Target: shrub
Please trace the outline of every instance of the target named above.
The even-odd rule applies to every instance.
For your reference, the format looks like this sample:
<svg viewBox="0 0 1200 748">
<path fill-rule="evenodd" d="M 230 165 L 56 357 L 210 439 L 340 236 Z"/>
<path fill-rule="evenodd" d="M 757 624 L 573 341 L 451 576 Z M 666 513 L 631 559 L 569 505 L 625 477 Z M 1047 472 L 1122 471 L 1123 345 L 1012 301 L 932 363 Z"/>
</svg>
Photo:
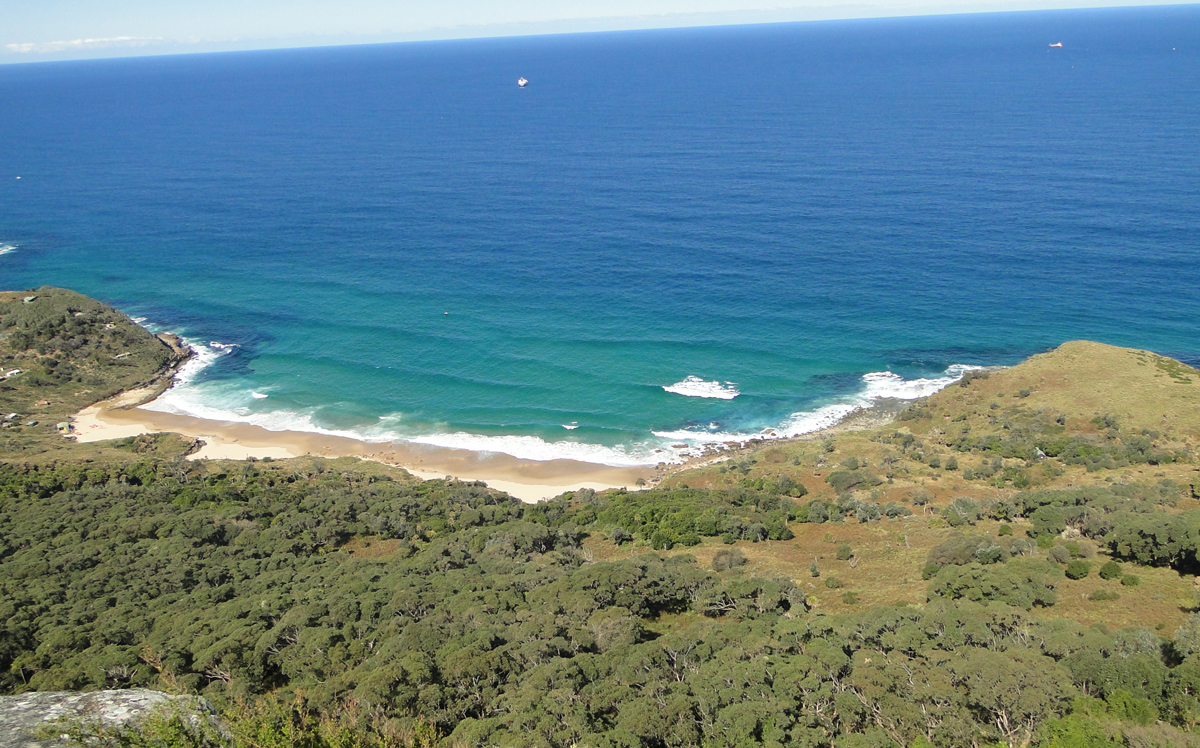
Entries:
<svg viewBox="0 0 1200 748">
<path fill-rule="evenodd" d="M 1121 581 L 1122 585 L 1132 587 L 1137 587 L 1140 583 L 1140 577 L 1132 574 L 1126 574 L 1122 576 Z"/>
<path fill-rule="evenodd" d="M 739 549 L 724 549 L 716 553 L 711 561 L 712 567 L 715 571 L 725 571 L 745 565 L 748 562 L 745 556 Z"/>
<path fill-rule="evenodd" d="M 879 485 L 881 481 L 868 472 L 838 470 L 832 473 L 825 479 L 828 484 L 834 488 L 837 493 L 844 493 L 856 487 L 871 487 Z"/>
<path fill-rule="evenodd" d="M 852 591 L 845 591 L 842 596 L 842 600 L 844 603 L 853 605 L 859 602 L 857 594 Z"/>
<path fill-rule="evenodd" d="M 982 512 L 979 504 L 965 497 L 961 497 L 951 502 L 943 511 L 943 515 L 952 526 L 959 526 L 963 524 L 974 524 L 981 517 Z"/>
<path fill-rule="evenodd" d="M 1024 538 L 1016 538 L 1011 543 L 1009 547 L 1009 553 L 1013 556 L 1019 556 L 1032 555 L 1035 547 L 1034 543 Z"/>
<path fill-rule="evenodd" d="M 815 559 L 810 566 L 809 569 L 811 577 L 816 578 L 820 577 L 820 570 Z"/>
<path fill-rule="evenodd" d="M 789 476 L 783 475 L 778 478 L 775 485 L 775 492 L 784 495 L 796 497 L 802 497 L 808 493 L 807 488 L 802 484 L 798 483 Z"/>
<path fill-rule="evenodd" d="M 837 546 L 836 555 L 837 560 L 845 561 L 850 559 L 854 554 L 850 545 L 844 543 Z"/>
<path fill-rule="evenodd" d="M 1086 578 L 1090 572 L 1091 564 L 1085 561 L 1080 560 L 1076 560 L 1068 564 L 1065 573 L 1068 578 L 1075 580 Z"/>
<path fill-rule="evenodd" d="M 1070 552 L 1064 546 L 1053 546 L 1048 553 L 1048 558 L 1059 564 L 1067 564 L 1071 562 Z"/>
<path fill-rule="evenodd" d="M 822 501 L 818 500 L 814 500 L 805 505 L 806 513 L 806 521 L 810 523 L 814 523 L 818 524 L 826 522 L 830 519 L 829 505 Z"/>
<path fill-rule="evenodd" d="M 1013 529 L 1009 524 L 1003 524 L 999 527 L 998 536 L 1009 536 L 1013 535 Z"/>
<path fill-rule="evenodd" d="M 945 466 L 946 471 L 957 471 L 959 466 L 956 457 L 952 456 L 947 459 Z"/>
<path fill-rule="evenodd" d="M 998 545 L 981 545 L 975 552 L 975 560 L 982 564 L 993 564 L 1003 562 L 1008 558 L 1008 554 L 1005 549 Z"/>
<path fill-rule="evenodd" d="M 977 379 L 984 380 L 989 378 L 991 372 L 985 371 L 966 371 L 957 384 L 961 387 L 965 387 L 969 386 L 970 382 Z"/>
<path fill-rule="evenodd" d="M 731 533 L 727 532 L 722 534 L 721 534 L 720 538 L 723 543 L 728 544 L 734 544 L 736 541 L 736 537 Z"/>
<path fill-rule="evenodd" d="M 1008 551 L 994 541 L 984 536 L 970 536 L 955 532 L 931 550 L 926 562 L 940 567 L 950 564 L 963 565 L 975 562 L 986 564 L 1004 562 L 1008 557 Z"/>
<path fill-rule="evenodd" d="M 834 589 L 843 587 L 844 583 L 840 580 L 834 577 L 827 577 L 825 580 L 825 585 L 827 588 Z"/>
<path fill-rule="evenodd" d="M 1150 700 L 1139 697 L 1125 689 L 1116 689 L 1105 698 L 1108 703 L 1108 713 L 1117 719 L 1143 726 L 1152 724 L 1158 720 L 1160 716 L 1157 709 Z"/>
<path fill-rule="evenodd" d="M 1111 560 L 1100 567 L 1099 576 L 1103 579 L 1108 580 L 1120 578 L 1123 573 L 1120 565 L 1116 562 Z"/>
<path fill-rule="evenodd" d="M 1062 510 L 1053 506 L 1041 506 L 1030 515 L 1030 521 L 1032 525 L 1031 534 L 1036 536 L 1061 534 L 1066 529 L 1066 522 Z"/>
<path fill-rule="evenodd" d="M 927 581 L 935 577 L 942 567 L 935 563 L 930 562 L 925 566 L 922 572 L 922 578 Z"/>
<path fill-rule="evenodd" d="M 1054 589 L 1056 579 L 1062 572 L 1053 565 L 1036 559 L 1015 559 L 1005 564 L 986 566 L 975 564 L 964 566 L 948 566 L 939 571 L 927 590 L 928 598 L 965 599 L 979 602 L 997 600 L 1029 611 L 1034 606 L 1047 607 L 1055 604 L 1057 597 Z"/>
<path fill-rule="evenodd" d="M 634 536 L 622 527 L 615 527 L 610 534 L 610 538 L 615 544 L 620 545 L 632 541 Z"/>
</svg>

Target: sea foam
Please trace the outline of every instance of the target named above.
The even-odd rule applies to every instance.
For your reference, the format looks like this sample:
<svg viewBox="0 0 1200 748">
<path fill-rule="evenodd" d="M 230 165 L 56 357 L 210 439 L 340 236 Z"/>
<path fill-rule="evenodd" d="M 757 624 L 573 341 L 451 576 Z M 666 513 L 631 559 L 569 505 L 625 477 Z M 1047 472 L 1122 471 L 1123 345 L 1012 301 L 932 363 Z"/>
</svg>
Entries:
<svg viewBox="0 0 1200 748">
<path fill-rule="evenodd" d="M 871 407 L 877 400 L 886 399 L 912 400 L 928 396 L 961 379 L 965 373 L 990 368 L 963 364 L 953 364 L 946 369 L 943 376 L 908 380 L 890 371 L 870 372 L 861 377 L 862 387 L 860 391 L 844 399 L 812 410 L 793 413 L 776 427 L 769 427 L 756 432 L 725 432 L 714 429 L 696 430 L 652 431 L 659 438 L 696 444 L 744 443 L 753 439 L 771 439 L 795 437 L 831 427 L 858 410 Z"/>
<path fill-rule="evenodd" d="M 462 432 L 424 434 L 404 433 L 402 418 L 396 415 L 382 417 L 372 426 L 350 429 L 329 428 L 319 425 L 313 413 L 291 410 L 256 411 L 249 406 L 266 398 L 258 397 L 263 393 L 232 385 L 223 388 L 220 383 L 199 383 L 197 379 L 203 371 L 231 352 L 237 345 L 185 338 L 185 342 L 193 349 L 193 356 L 177 372 L 174 385 L 157 399 L 141 407 L 145 409 L 224 422 L 248 423 L 274 432 L 293 431 L 341 437 L 377 444 L 402 442 L 481 452 L 503 453 L 522 459 L 538 461 L 566 459 L 617 467 L 625 467 L 680 461 L 690 453 L 686 450 L 670 450 L 655 442 L 615 447 L 576 441 L 547 441 L 537 436 L 517 435 L 485 435 Z"/>
<path fill-rule="evenodd" d="M 906 399 L 916 399 L 928 396 L 961 379 L 966 372 L 982 370 L 987 367 L 958 364 L 954 364 L 947 368 L 941 377 L 906 380 L 891 371 L 874 372 L 863 375 L 862 380 L 866 385 L 861 397 L 871 401 L 885 398 Z"/>
<path fill-rule="evenodd" d="M 678 457 L 667 452 L 655 453 L 653 445 L 639 444 L 627 449 L 621 446 L 613 447 L 583 442 L 566 441 L 548 442 L 537 436 L 522 436 L 514 435 L 494 436 L 457 432 L 444 434 L 432 434 L 404 439 L 411 443 L 488 453 L 500 453 L 527 460 L 542 461 L 565 459 L 617 467 L 628 467 L 678 461 Z"/>
<path fill-rule="evenodd" d="M 670 385 L 661 387 L 667 392 L 690 397 L 721 399 L 731 400 L 741 394 L 736 384 L 732 382 L 706 381 L 694 375 L 690 375 L 683 380 Z"/>
<path fill-rule="evenodd" d="M 714 445 L 800 436 L 833 426 L 849 415 L 882 399 L 915 399 L 929 395 L 961 379 L 965 372 L 987 368 L 957 364 L 947 368 L 942 376 L 907 380 L 891 371 L 871 372 L 861 377 L 861 390 L 838 401 L 807 411 L 794 412 L 776 426 L 753 432 L 722 431 L 714 422 L 706 429 L 663 430 L 652 432 L 655 439 L 625 445 L 611 446 L 571 440 L 549 441 L 535 435 L 488 435 L 465 432 L 415 433 L 405 427 L 400 414 L 381 417 L 375 425 L 350 429 L 333 429 L 318 424 L 314 413 L 282 409 L 259 411 L 250 406 L 265 399 L 260 392 L 240 386 L 196 382 L 201 373 L 224 356 L 230 355 L 238 345 L 184 338 L 195 354 L 179 370 L 173 387 L 143 408 L 225 422 L 237 422 L 255 425 L 270 431 L 294 431 L 349 438 L 369 443 L 402 442 L 478 452 L 506 454 L 523 460 L 542 461 L 565 459 L 617 467 L 680 463 Z M 693 376 L 664 390 L 692 397 L 732 399 L 739 394 L 734 383 L 703 380 Z"/>
</svg>

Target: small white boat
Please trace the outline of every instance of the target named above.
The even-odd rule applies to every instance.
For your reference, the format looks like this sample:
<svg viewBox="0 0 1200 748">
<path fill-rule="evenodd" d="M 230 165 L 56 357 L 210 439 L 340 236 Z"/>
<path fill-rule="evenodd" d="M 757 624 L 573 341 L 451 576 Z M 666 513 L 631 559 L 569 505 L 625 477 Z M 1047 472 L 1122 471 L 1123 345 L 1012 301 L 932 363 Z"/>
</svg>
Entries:
<svg viewBox="0 0 1200 748">
<path fill-rule="evenodd" d="M 1055 42 L 1057 43 L 1053 43 L 1049 44 L 1049 47 L 1056 48 L 1062 48 L 1063 44 L 1060 42 Z"/>
<path fill-rule="evenodd" d="M 525 88 L 529 81 L 523 77 L 518 78 L 518 88 Z"/>
</svg>

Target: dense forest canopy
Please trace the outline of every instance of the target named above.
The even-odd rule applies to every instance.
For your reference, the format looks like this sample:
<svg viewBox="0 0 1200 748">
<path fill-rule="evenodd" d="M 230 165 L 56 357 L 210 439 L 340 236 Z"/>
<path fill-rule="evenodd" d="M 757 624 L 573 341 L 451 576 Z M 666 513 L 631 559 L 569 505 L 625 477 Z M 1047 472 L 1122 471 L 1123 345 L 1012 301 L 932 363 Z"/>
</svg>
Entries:
<svg viewBox="0 0 1200 748">
<path fill-rule="evenodd" d="M 133 454 L 124 465 L 6 465 L 0 473 L 0 684 L 5 692 L 151 686 L 203 693 L 217 702 L 305 699 L 306 708 L 337 713 L 350 701 L 470 745 L 1023 745 L 1036 738 L 1053 746 L 1055 731 L 1156 731 L 1176 742 L 1200 714 L 1200 624 L 1191 622 L 1170 640 L 1147 628 L 1117 631 L 1030 616 L 1024 609 L 1054 601 L 1012 599 L 1004 590 L 972 600 L 944 591 L 957 582 L 936 574 L 924 607 L 878 607 L 840 616 L 816 613 L 794 581 L 755 576 L 736 564 L 703 568 L 691 556 L 645 553 L 614 562 L 592 559 L 582 539 L 628 525 L 650 545 L 657 534 L 767 527 L 771 513 L 796 511 L 787 497 L 687 489 L 604 495 L 587 491 L 532 507 L 475 483 L 395 480 L 381 471 L 356 471 L 318 459 L 214 466 Z M 958 585 L 1001 590 L 995 569 L 1028 581 L 1033 563 L 1045 567 L 1039 582 L 1051 592 L 1063 573 L 1051 557 L 982 564 L 946 548 L 934 555 L 972 578 Z M 1152 501 L 1164 492 L 1157 486 L 1130 491 L 1129 501 Z M 1017 506 L 1041 506 L 1045 496 L 1020 496 Z M 641 515 L 626 512 L 635 499 L 648 507 Z"/>
</svg>

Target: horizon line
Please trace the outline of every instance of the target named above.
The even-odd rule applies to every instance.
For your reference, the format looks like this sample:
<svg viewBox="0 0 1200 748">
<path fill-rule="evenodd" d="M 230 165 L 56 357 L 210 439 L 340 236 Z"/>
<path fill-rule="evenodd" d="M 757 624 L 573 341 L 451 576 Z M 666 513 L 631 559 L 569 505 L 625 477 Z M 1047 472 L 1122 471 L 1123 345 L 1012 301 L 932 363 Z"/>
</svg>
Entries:
<svg viewBox="0 0 1200 748">
<path fill-rule="evenodd" d="M 894 8 L 879 14 L 850 13 L 851 10 L 884 10 L 880 6 L 863 3 L 804 8 L 788 8 L 758 11 L 721 11 L 520 22 L 500 24 L 433 27 L 416 31 L 368 34 L 352 33 L 330 35 L 302 34 L 288 36 L 217 39 L 119 36 L 45 42 L 11 42 L 0 46 L 0 66 L 38 63 L 239 52 L 311 49 L 447 41 L 457 41 L 662 30 L 916 18 L 1135 9 L 1146 10 L 1200 6 L 1197 2 L 1151 2 L 1130 4 L 1125 0 L 1112 3 L 1060 4 L 1053 7 L 1027 7 L 975 10 L 925 6 Z M 787 17 L 804 13 L 804 18 Z"/>
</svg>

